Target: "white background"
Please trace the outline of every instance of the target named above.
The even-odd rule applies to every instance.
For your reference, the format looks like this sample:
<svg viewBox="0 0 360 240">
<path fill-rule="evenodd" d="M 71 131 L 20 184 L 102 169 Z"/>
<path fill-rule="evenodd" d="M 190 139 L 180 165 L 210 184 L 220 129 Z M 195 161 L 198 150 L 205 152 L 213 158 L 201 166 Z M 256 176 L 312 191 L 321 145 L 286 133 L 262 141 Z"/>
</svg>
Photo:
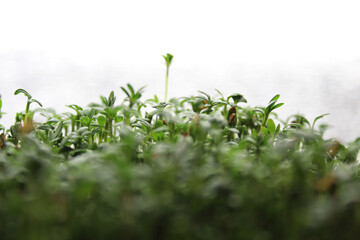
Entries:
<svg viewBox="0 0 360 240">
<path fill-rule="evenodd" d="M 53 108 L 60 112 L 72 111 L 64 106 L 73 103 L 85 106 L 91 102 L 98 101 L 100 95 L 106 95 L 114 89 L 119 101 L 124 97 L 119 88 L 129 82 L 137 88 L 146 85 L 145 98 L 149 98 L 156 94 L 163 99 L 165 78 L 165 67 L 162 55 L 169 52 L 175 56 L 170 70 L 169 97 L 192 96 L 199 89 L 216 96 L 215 87 L 225 94 L 240 93 L 247 98 L 250 106 L 265 105 L 277 93 L 281 94 L 280 100 L 286 104 L 277 111 L 284 118 L 290 114 L 301 113 L 310 119 L 327 112 L 332 114 L 323 120 L 333 126 L 328 132 L 328 137 L 336 137 L 344 141 L 353 140 L 360 135 L 360 105 L 360 33 L 359 28 L 360 18 L 358 1 L 305 0 L 299 1 L 283 0 L 216 1 L 188 0 L 177 1 L 141 0 L 115 1 L 105 0 L 63 0 L 59 1 L 43 0 L 22 1 L 16 0 L 0 0 L 0 92 L 3 102 L 3 112 L 7 113 L 0 121 L 3 125 L 8 126 L 12 123 L 16 112 L 25 110 L 25 96 L 12 96 L 17 87 L 26 89 L 47 108 Z"/>
</svg>

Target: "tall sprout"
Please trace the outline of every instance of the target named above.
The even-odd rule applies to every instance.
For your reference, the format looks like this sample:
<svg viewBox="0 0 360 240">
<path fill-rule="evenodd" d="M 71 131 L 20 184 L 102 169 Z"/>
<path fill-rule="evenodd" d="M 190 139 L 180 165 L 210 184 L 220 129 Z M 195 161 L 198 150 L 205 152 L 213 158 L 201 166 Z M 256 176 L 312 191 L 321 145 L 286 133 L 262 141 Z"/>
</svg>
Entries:
<svg viewBox="0 0 360 240">
<path fill-rule="evenodd" d="M 32 127 L 28 125 L 29 118 L 31 118 L 32 117 L 30 111 L 30 104 L 34 102 L 38 104 L 41 108 L 42 106 L 42 104 L 37 100 L 32 98 L 32 97 L 26 90 L 22 89 L 17 89 L 14 93 L 14 95 L 18 95 L 19 93 L 23 93 L 27 98 L 27 102 L 25 111 L 24 122 L 24 129 L 29 129 Z"/>
<path fill-rule="evenodd" d="M 168 87 L 168 82 L 169 70 L 173 57 L 174 56 L 168 53 L 165 55 L 167 56 L 163 55 L 163 56 L 166 62 L 166 68 L 167 66 L 166 75 L 165 92 L 165 96 L 164 100 L 166 103 L 167 99 Z"/>
</svg>

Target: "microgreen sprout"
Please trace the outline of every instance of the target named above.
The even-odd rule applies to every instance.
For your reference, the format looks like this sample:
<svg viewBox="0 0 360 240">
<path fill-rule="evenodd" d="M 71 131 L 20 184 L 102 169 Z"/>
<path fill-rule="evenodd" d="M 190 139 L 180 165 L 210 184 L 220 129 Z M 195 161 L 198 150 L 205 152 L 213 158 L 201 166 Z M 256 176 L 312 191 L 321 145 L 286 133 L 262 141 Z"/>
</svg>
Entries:
<svg viewBox="0 0 360 240">
<path fill-rule="evenodd" d="M 164 60 L 165 58 L 166 66 L 166 73 L 165 90 L 165 95 L 164 99 L 165 103 L 167 100 L 168 90 L 168 86 L 169 70 L 170 66 L 172 62 L 173 57 L 174 56 L 168 53 L 165 55 L 163 55 Z"/>
<path fill-rule="evenodd" d="M 271 112 L 276 109 L 284 105 L 284 103 L 280 103 L 276 104 L 276 103 L 280 96 L 281 95 L 277 94 L 269 101 L 268 105 L 262 113 L 263 113 L 263 117 L 262 126 L 265 127 L 266 125 Z"/>
<path fill-rule="evenodd" d="M 32 98 L 32 97 L 26 90 L 22 89 L 17 89 L 14 93 L 14 95 L 19 95 L 17 94 L 22 93 L 27 97 L 26 110 L 25 108 L 24 124 L 23 128 L 25 129 L 29 129 L 33 127 L 29 125 L 30 111 L 30 104 L 35 102 L 36 103 L 41 107 L 42 107 L 42 104 L 37 100 Z"/>
</svg>

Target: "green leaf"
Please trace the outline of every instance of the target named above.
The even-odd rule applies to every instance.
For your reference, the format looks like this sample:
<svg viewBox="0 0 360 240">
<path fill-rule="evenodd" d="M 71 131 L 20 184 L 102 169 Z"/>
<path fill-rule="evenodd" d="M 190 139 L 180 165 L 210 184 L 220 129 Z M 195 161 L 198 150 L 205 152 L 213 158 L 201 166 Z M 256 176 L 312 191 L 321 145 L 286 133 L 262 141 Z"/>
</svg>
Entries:
<svg viewBox="0 0 360 240">
<path fill-rule="evenodd" d="M 140 93 L 136 93 L 133 97 L 133 101 L 135 102 L 136 100 L 140 99 L 141 95 Z"/>
<path fill-rule="evenodd" d="M 40 126 L 36 128 L 39 130 L 52 130 L 52 126 L 46 125 L 40 125 Z"/>
<path fill-rule="evenodd" d="M 159 110 L 163 110 L 165 107 L 169 105 L 169 103 L 165 102 L 160 102 L 160 103 L 153 106 L 155 108 Z"/>
<path fill-rule="evenodd" d="M 267 126 L 267 128 L 271 135 L 274 136 L 276 131 L 276 127 L 274 121 L 272 119 L 268 119 Z"/>
<path fill-rule="evenodd" d="M 85 116 L 84 117 L 80 117 L 82 118 L 80 119 L 83 124 L 87 126 L 89 126 L 90 122 L 91 124 L 91 119 L 89 117 Z"/>
<path fill-rule="evenodd" d="M 63 122 L 61 121 L 59 122 L 54 134 L 54 138 L 58 138 L 59 137 L 63 127 Z"/>
<path fill-rule="evenodd" d="M 46 123 L 47 124 L 52 124 L 57 123 L 60 121 L 58 120 L 60 119 L 53 118 L 49 119 Z"/>
<path fill-rule="evenodd" d="M 123 87 L 121 87 L 121 88 L 126 95 L 130 98 L 131 98 L 131 97 L 128 91 Z"/>
<path fill-rule="evenodd" d="M 280 95 L 281 94 L 278 94 L 274 96 L 269 102 L 270 103 L 274 101 L 275 102 L 279 99 Z"/>
<path fill-rule="evenodd" d="M 82 127 L 78 129 L 78 134 L 82 135 L 87 132 L 88 132 L 88 127 Z"/>
<path fill-rule="evenodd" d="M 106 97 L 102 96 L 100 96 L 101 102 L 105 105 L 107 105 L 107 101 Z"/>
<path fill-rule="evenodd" d="M 217 89 L 214 90 L 216 91 L 220 94 L 222 99 L 224 99 L 224 97 L 222 93 Z"/>
<path fill-rule="evenodd" d="M 127 84 L 127 86 L 130 91 L 132 96 L 136 95 L 135 94 L 135 92 L 133 88 L 130 84 Z"/>
<path fill-rule="evenodd" d="M 41 107 L 42 107 L 42 105 L 39 101 L 35 99 L 31 99 L 30 101 L 31 103 L 35 102 L 36 103 Z"/>
<path fill-rule="evenodd" d="M 236 134 L 239 134 L 239 130 L 235 128 L 228 128 L 229 131 Z"/>
<path fill-rule="evenodd" d="M 136 93 L 141 94 L 144 90 L 146 86 L 144 86 L 140 88 Z"/>
<path fill-rule="evenodd" d="M 208 98 L 205 100 L 211 100 L 211 97 L 206 93 L 202 91 L 197 90 L 199 91 L 198 92 L 206 96 Z"/>
<path fill-rule="evenodd" d="M 258 136 L 258 132 L 253 128 L 251 131 L 252 136 L 256 139 Z"/>
<path fill-rule="evenodd" d="M 19 95 L 17 94 L 22 93 L 30 99 L 33 97 L 25 90 L 23 89 L 17 89 L 14 93 L 14 95 Z"/>
<path fill-rule="evenodd" d="M 227 99 L 228 102 L 231 97 L 236 105 L 238 102 L 242 102 L 247 103 L 247 100 L 242 96 L 244 95 L 238 94 L 234 94 L 230 95 Z"/>
<path fill-rule="evenodd" d="M 125 119 L 124 118 L 123 116 L 115 116 L 115 119 L 114 119 L 116 123 L 121 122 Z"/>
<path fill-rule="evenodd" d="M 255 136 L 252 137 L 248 136 L 244 139 L 247 141 L 252 144 L 256 145 L 257 144 L 256 137 L 257 139 L 257 134 L 255 138 Z"/>
<path fill-rule="evenodd" d="M 144 119 L 137 119 L 136 123 L 141 125 L 139 126 L 141 127 L 145 127 L 145 128 L 147 131 L 151 129 L 151 125 Z"/>
<path fill-rule="evenodd" d="M 113 106 L 116 100 L 116 97 L 114 95 L 114 91 L 110 91 L 112 92 L 110 93 L 108 98 L 106 102 L 106 106 L 110 106 L 109 107 Z"/>
<path fill-rule="evenodd" d="M 73 105 L 65 105 L 68 107 L 74 110 L 78 113 L 80 113 L 78 112 L 83 110 L 83 108 L 75 104 L 71 104 Z"/>
<path fill-rule="evenodd" d="M 324 114 L 323 114 L 315 118 L 312 125 L 312 129 L 314 129 L 315 123 L 320 119 L 330 114 L 328 113 Z"/>
<path fill-rule="evenodd" d="M 280 104 L 276 104 L 273 108 L 272 106 L 271 111 L 275 110 L 275 109 L 280 107 L 284 105 L 284 103 L 278 103 Z"/>
<path fill-rule="evenodd" d="M 263 126 L 261 126 L 261 131 L 264 135 L 268 135 L 269 132 L 267 128 Z"/>
<path fill-rule="evenodd" d="M 275 134 L 276 135 L 280 132 L 280 128 L 281 128 L 280 124 L 278 124 L 276 129 Z"/>
<path fill-rule="evenodd" d="M 97 117 L 97 121 L 98 123 L 101 127 L 105 127 L 106 123 L 106 118 L 103 116 L 101 115 Z"/>
<path fill-rule="evenodd" d="M 152 131 L 155 133 L 160 132 L 164 132 L 168 131 L 169 128 L 166 126 L 160 126 L 156 128 Z"/>
<path fill-rule="evenodd" d="M 172 55 L 168 53 L 167 53 L 165 57 L 163 54 L 163 58 L 165 59 L 167 67 L 168 69 L 170 67 L 173 57 L 173 55 Z"/>
</svg>

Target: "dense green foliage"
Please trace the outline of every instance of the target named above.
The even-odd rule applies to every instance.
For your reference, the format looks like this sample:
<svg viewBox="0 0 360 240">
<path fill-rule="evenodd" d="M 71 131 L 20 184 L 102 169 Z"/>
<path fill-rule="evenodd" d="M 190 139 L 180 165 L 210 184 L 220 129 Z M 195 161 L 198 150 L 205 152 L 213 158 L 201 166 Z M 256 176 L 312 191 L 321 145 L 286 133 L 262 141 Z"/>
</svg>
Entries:
<svg viewBox="0 0 360 240">
<path fill-rule="evenodd" d="M 323 115 L 311 122 L 301 115 L 295 115 L 284 121 L 277 118 L 274 110 L 282 106 L 277 95 L 264 107 L 250 107 L 242 95 L 236 94 L 214 98 L 203 92 L 196 96 L 172 99 L 161 103 L 157 97 L 145 101 L 141 98 L 143 89 L 136 90 L 129 84 L 121 88 L 124 98 L 118 106 L 114 92 L 85 108 L 74 104 L 69 106 L 69 112 L 60 114 L 50 109 L 30 109 L 30 102 L 40 103 L 24 90 L 18 89 L 15 94 L 22 93 L 28 98 L 25 111 L 17 114 L 14 125 L 7 129 L 1 126 L 0 153 L 0 239 L 62 239 L 155 239 L 256 239 L 260 240 L 299 239 L 356 239 L 360 233 L 360 168 L 356 160 L 360 144 L 360 140 L 344 145 L 333 139 L 324 139 L 323 134 L 327 126 L 315 124 Z M 40 123 L 33 120 L 37 116 L 42 116 L 44 120 Z"/>
</svg>

